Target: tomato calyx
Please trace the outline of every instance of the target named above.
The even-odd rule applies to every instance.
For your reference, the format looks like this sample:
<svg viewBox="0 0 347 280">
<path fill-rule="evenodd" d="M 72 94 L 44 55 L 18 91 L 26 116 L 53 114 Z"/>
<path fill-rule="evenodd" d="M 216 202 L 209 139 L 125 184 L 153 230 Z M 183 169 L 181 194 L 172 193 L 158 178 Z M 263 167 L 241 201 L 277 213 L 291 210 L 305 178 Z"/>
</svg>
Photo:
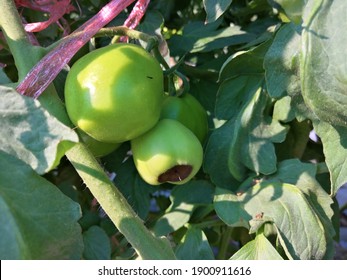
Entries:
<svg viewBox="0 0 347 280">
<path fill-rule="evenodd" d="M 176 165 L 174 166 L 158 176 L 158 181 L 159 183 L 172 182 L 177 182 L 182 181 L 188 177 L 191 173 L 193 169 L 194 168 L 190 165 Z"/>
</svg>

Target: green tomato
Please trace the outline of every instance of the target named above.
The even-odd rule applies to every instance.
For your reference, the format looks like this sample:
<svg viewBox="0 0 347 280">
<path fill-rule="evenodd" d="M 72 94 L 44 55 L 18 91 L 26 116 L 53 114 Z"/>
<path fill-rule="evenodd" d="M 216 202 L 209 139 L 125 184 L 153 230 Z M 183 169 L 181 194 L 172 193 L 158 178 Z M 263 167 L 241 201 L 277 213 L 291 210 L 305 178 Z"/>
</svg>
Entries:
<svg viewBox="0 0 347 280">
<path fill-rule="evenodd" d="M 122 143 L 109 143 L 101 142 L 93 138 L 87 134 L 80 130 L 79 129 L 78 133 L 84 143 L 89 149 L 95 157 L 102 157 L 107 155 L 111 153 L 120 147 Z"/>
<path fill-rule="evenodd" d="M 98 49 L 89 53 L 77 61 L 71 68 L 66 79 L 65 90 L 65 99 L 67 111 L 71 120 L 77 127 L 97 140 L 102 142 L 119 143 L 135 138 L 152 128 L 159 120 L 163 96 L 163 72 L 158 62 L 147 52 L 139 46 L 131 44 L 120 43 Z"/>
<path fill-rule="evenodd" d="M 131 141 L 131 147 L 133 155 L 133 159 L 140 176 L 148 183 L 152 185 L 158 185 L 166 182 L 174 184 L 183 184 L 187 182 L 196 175 L 202 164 L 203 156 L 203 149 L 201 144 L 197 137 L 187 128 L 179 122 L 171 119 L 163 119 L 158 122 L 156 126 L 146 133 Z"/>
<path fill-rule="evenodd" d="M 190 94 L 185 94 L 178 97 L 172 96 L 168 96 L 164 101 L 161 113 L 161 119 L 172 119 L 176 120 L 180 122 L 192 131 L 197 137 L 201 143 L 204 143 L 208 132 L 208 123 L 207 112 L 195 97 Z"/>
</svg>

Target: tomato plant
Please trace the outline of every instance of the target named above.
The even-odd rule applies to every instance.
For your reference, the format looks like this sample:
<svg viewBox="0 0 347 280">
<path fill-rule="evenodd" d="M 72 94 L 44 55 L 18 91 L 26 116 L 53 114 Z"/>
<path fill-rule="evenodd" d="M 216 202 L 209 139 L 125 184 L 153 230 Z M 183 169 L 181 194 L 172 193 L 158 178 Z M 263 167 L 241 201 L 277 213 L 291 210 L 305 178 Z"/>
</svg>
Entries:
<svg viewBox="0 0 347 280">
<path fill-rule="evenodd" d="M 56 1 L 0 0 L 0 228 L 0 259 L 7 259 L 229 259 L 234 260 L 263 259 L 296 260 L 345 258 L 346 206 L 340 196 L 347 183 L 346 75 L 346 46 L 347 42 L 345 13 L 347 2 L 342 0 L 235 0 L 231 1 L 209 0 L 169 1 L 158 0 Z"/>
</svg>

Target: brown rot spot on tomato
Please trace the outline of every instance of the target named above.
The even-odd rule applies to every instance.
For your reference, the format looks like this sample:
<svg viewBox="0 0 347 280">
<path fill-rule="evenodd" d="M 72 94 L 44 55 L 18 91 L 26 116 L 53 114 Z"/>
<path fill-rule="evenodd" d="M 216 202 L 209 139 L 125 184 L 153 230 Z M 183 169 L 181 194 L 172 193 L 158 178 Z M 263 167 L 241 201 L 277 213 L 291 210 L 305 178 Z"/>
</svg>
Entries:
<svg viewBox="0 0 347 280">
<path fill-rule="evenodd" d="M 176 182 L 181 181 L 185 179 L 191 174 L 193 167 L 190 165 L 177 165 L 169 169 L 163 173 L 159 175 L 158 180 L 159 183 L 170 182 Z"/>
</svg>

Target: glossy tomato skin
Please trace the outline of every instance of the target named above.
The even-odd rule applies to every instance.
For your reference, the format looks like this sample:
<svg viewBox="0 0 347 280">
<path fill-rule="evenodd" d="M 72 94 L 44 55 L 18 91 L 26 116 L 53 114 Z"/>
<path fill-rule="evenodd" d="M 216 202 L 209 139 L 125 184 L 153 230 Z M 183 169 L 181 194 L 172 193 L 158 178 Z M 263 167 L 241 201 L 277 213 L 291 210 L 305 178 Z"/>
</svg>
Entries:
<svg viewBox="0 0 347 280">
<path fill-rule="evenodd" d="M 204 143 L 208 132 L 208 121 L 207 112 L 195 97 L 187 93 L 183 95 L 178 97 L 174 96 L 167 96 L 164 101 L 161 113 L 161 119 L 167 118 L 176 120 L 180 122 L 192 131 L 197 137 L 201 143 Z"/>
<path fill-rule="evenodd" d="M 77 61 L 71 68 L 68 74 L 65 86 L 65 101 L 68 114 L 72 122 L 79 128 L 100 142 L 119 143 L 135 138 L 152 128 L 159 120 L 163 96 L 163 72 L 158 62 L 142 48 L 133 44 L 120 43 L 98 49 L 89 53 Z"/>
<path fill-rule="evenodd" d="M 187 182 L 196 175 L 202 164 L 203 156 L 203 149 L 201 144 L 197 137 L 187 128 L 178 121 L 169 119 L 163 119 L 158 122 L 156 126 L 149 131 L 137 138 L 131 141 L 131 146 L 134 162 L 141 177 L 148 183 L 152 185 L 158 185 L 166 182 L 174 184 L 183 184 Z"/>
<path fill-rule="evenodd" d="M 122 143 L 109 143 L 101 142 L 93 138 L 87 134 L 80 130 L 78 130 L 78 133 L 80 137 L 84 143 L 89 149 L 95 157 L 102 157 L 107 155 L 111 153 L 120 147 Z"/>
</svg>

